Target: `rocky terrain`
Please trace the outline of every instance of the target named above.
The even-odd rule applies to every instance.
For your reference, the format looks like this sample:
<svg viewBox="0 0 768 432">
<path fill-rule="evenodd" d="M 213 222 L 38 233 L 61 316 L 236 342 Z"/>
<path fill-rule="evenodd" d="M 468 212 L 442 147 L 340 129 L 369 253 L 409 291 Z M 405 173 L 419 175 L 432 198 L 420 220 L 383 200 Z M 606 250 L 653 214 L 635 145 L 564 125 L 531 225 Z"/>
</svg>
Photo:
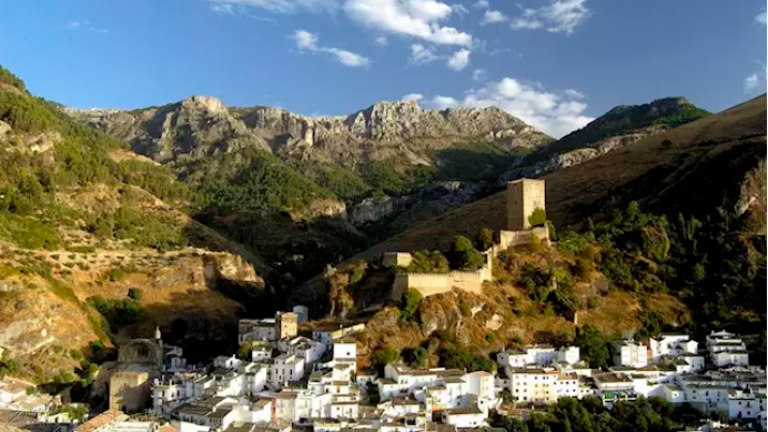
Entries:
<svg viewBox="0 0 768 432">
<path fill-rule="evenodd" d="M 202 341 L 227 349 L 237 346 L 231 330 L 240 314 L 254 313 L 251 308 L 267 289 L 261 275 L 270 270 L 262 258 L 191 218 L 187 212 L 191 192 L 170 171 L 151 160 L 121 148 L 122 143 L 73 120 L 48 103 L 29 94 L 22 81 L 0 67 L 0 351 L 3 370 L 39 383 L 55 381 L 60 385 L 76 378 L 70 371 L 83 368 L 82 361 L 108 359 L 111 347 L 131 337 L 149 335 L 158 324 L 171 341 L 183 345 L 196 361 L 208 355 L 198 349 Z"/>
<path fill-rule="evenodd" d="M 443 110 L 422 110 L 415 101 L 382 102 L 347 116 L 329 117 L 306 117 L 282 109 L 269 107 L 227 108 L 215 97 L 193 96 L 181 102 L 160 107 L 127 111 L 103 110 L 66 110 L 71 114 L 128 143 L 134 151 L 160 162 L 170 162 L 184 174 L 183 167 L 197 161 L 224 153 L 234 153 L 246 148 L 271 151 L 288 160 L 331 162 L 351 169 L 362 163 L 394 157 L 412 165 L 429 165 L 433 163 L 430 152 L 477 140 L 497 142 L 509 148 L 536 148 L 552 140 L 548 136 L 497 108 L 477 109 L 460 108 Z"/>
</svg>

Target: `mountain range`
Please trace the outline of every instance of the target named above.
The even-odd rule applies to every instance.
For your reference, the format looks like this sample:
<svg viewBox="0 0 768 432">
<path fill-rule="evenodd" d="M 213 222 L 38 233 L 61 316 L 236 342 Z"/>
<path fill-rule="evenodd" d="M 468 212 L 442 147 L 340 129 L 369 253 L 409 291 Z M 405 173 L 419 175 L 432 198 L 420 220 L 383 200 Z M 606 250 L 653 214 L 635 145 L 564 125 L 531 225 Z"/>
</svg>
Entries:
<svg viewBox="0 0 768 432">
<path fill-rule="evenodd" d="M 33 96 L 18 77 L 0 67 L 0 318 L 0 347 L 22 365 L 26 375 L 41 382 L 51 378 L 47 372 L 77 367 L 77 352 L 101 353 L 104 346 L 150 332 L 156 323 L 170 339 L 188 349 L 192 360 L 205 357 L 199 346 L 230 348 L 237 316 L 262 316 L 293 303 L 309 304 L 320 314 L 328 303 L 328 280 L 318 276 L 330 265 L 343 270 L 352 263 L 375 260 L 382 252 L 394 250 L 447 249 L 456 233 L 474 236 L 480 228 L 500 229 L 503 224 L 503 195 L 497 194 L 511 178 L 544 176 L 548 184 L 548 216 L 560 231 L 610 219 L 614 212 L 634 201 L 658 214 L 695 216 L 704 219 L 719 209 L 734 220 L 728 231 L 745 236 L 765 235 L 765 96 L 714 115 L 679 97 L 661 99 L 645 105 L 618 107 L 558 141 L 497 108 L 424 110 L 415 102 L 382 102 L 344 117 L 308 117 L 269 107 L 227 107 L 216 98 L 197 96 L 163 106 L 132 110 L 76 110 Z M 653 297 L 668 306 L 670 323 L 681 316 L 680 298 Z M 46 365 L 34 361 L 40 351 L 48 352 Z M 633 294 L 621 294 L 622 303 L 638 301 Z M 607 300 L 596 317 L 611 307 Z"/>
</svg>

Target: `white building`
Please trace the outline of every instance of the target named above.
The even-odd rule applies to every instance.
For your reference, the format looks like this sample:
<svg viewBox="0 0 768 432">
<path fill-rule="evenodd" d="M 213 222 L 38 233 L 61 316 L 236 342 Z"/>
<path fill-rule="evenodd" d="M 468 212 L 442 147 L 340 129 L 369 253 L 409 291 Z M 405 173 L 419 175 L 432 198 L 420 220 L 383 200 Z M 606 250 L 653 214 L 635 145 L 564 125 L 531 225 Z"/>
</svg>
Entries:
<svg viewBox="0 0 768 432">
<path fill-rule="evenodd" d="M 509 380 L 511 396 L 517 401 L 521 402 L 550 403 L 556 401 L 557 397 L 556 383 L 558 379 L 559 373 L 553 370 L 537 369 L 530 368 L 520 369 L 506 368 L 505 372 Z"/>
<path fill-rule="evenodd" d="M 356 350 L 356 343 L 354 339 L 341 339 L 335 341 L 333 345 L 333 359 L 337 362 L 356 362 L 357 351 Z"/>
<path fill-rule="evenodd" d="M 758 420 L 765 419 L 766 405 L 766 395 L 762 393 L 746 392 L 742 390 L 734 389 L 730 389 L 728 399 L 728 409 L 729 419 L 733 420 L 737 419 L 744 420 L 750 420 L 754 419 Z"/>
<path fill-rule="evenodd" d="M 503 351 L 497 354 L 497 362 L 501 368 L 508 366 L 514 368 L 550 366 L 562 356 L 563 359 L 574 360 L 573 363 L 578 362 L 579 354 L 578 347 L 563 347 L 559 351 L 548 345 L 534 345 L 527 346 L 522 349 L 508 350 Z"/>
<path fill-rule="evenodd" d="M 747 366 L 749 363 L 749 353 L 745 350 L 720 350 L 722 351 L 717 351 L 711 354 L 711 360 L 717 367 L 736 366 Z"/>
<path fill-rule="evenodd" d="M 663 334 L 650 339 L 650 349 L 652 358 L 654 362 L 658 362 L 659 359 L 664 356 L 680 356 L 686 354 L 696 354 L 698 349 L 698 342 L 691 340 L 689 336 L 677 334 Z"/>
<path fill-rule="evenodd" d="M 558 349 L 557 354 L 557 363 L 565 363 L 569 365 L 574 365 L 580 362 L 580 352 L 579 347 L 575 346 L 563 346 Z"/>
<path fill-rule="evenodd" d="M 294 354 L 285 353 L 274 358 L 274 362 L 270 365 L 269 378 L 269 384 L 275 388 L 281 388 L 286 384 L 299 381 L 304 377 L 305 364 L 303 359 Z"/>
<path fill-rule="evenodd" d="M 485 422 L 486 414 L 477 407 L 464 407 L 460 408 L 454 408 L 443 411 L 443 420 L 445 424 L 451 425 L 457 428 L 477 428 L 485 426 Z"/>
<path fill-rule="evenodd" d="M 284 353 L 295 354 L 304 360 L 306 365 L 310 365 L 320 360 L 327 349 L 326 345 L 320 342 L 302 336 L 298 336 L 293 338 L 280 340 L 277 344 L 278 346 L 278 350 Z"/>
<path fill-rule="evenodd" d="M 569 397 L 580 399 L 582 398 L 580 391 L 580 377 L 574 373 L 572 374 L 558 373 L 556 381 L 554 382 L 554 386 L 556 398 Z"/>
<path fill-rule="evenodd" d="M 238 323 L 238 341 L 241 346 L 244 342 L 254 341 L 271 341 L 276 339 L 276 320 L 273 318 L 267 318 L 265 319 L 241 319 Z"/>
<path fill-rule="evenodd" d="M 648 362 L 648 348 L 637 342 L 630 340 L 629 340 L 611 342 L 614 348 L 616 353 L 613 358 L 613 362 L 616 366 L 633 367 L 639 368 L 647 366 Z"/>
</svg>

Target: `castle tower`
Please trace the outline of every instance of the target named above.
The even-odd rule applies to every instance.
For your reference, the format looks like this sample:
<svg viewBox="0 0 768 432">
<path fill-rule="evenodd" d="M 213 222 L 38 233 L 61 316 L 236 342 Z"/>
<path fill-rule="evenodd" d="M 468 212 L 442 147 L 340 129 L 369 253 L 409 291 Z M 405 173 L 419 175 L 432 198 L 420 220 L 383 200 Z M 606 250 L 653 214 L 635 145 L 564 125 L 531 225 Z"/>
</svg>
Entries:
<svg viewBox="0 0 768 432">
<path fill-rule="evenodd" d="M 522 179 L 507 183 L 507 228 L 511 231 L 522 231 L 531 228 L 529 218 L 534 211 L 539 208 L 546 211 L 545 196 L 545 180 Z"/>
<path fill-rule="evenodd" d="M 298 318 L 298 314 L 291 312 L 277 312 L 275 318 L 275 330 L 276 340 L 280 340 L 297 336 Z"/>
</svg>

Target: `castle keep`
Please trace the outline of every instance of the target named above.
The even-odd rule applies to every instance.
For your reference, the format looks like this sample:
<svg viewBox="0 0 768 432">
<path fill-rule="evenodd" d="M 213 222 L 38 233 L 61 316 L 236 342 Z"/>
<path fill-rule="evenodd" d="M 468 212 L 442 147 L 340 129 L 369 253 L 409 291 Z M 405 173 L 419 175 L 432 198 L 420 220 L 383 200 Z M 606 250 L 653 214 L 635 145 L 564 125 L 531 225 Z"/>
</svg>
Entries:
<svg viewBox="0 0 768 432">
<path fill-rule="evenodd" d="M 425 297 L 452 291 L 454 288 L 474 293 L 481 293 L 483 282 L 492 280 L 492 260 L 498 253 L 511 247 L 526 244 L 532 241 L 549 242 L 549 234 L 547 225 L 532 226 L 530 218 L 536 210 L 546 211 L 545 180 L 520 179 L 508 183 L 506 192 L 507 230 L 499 231 L 499 242 L 484 252 L 486 262 L 478 271 L 454 271 L 447 273 L 413 273 L 401 272 L 396 275 L 391 294 L 392 300 L 399 300 L 403 293 L 411 289 L 416 289 Z M 383 255 L 382 262 L 385 266 L 407 267 L 412 260 L 411 254 L 402 252 L 388 252 Z"/>
</svg>

